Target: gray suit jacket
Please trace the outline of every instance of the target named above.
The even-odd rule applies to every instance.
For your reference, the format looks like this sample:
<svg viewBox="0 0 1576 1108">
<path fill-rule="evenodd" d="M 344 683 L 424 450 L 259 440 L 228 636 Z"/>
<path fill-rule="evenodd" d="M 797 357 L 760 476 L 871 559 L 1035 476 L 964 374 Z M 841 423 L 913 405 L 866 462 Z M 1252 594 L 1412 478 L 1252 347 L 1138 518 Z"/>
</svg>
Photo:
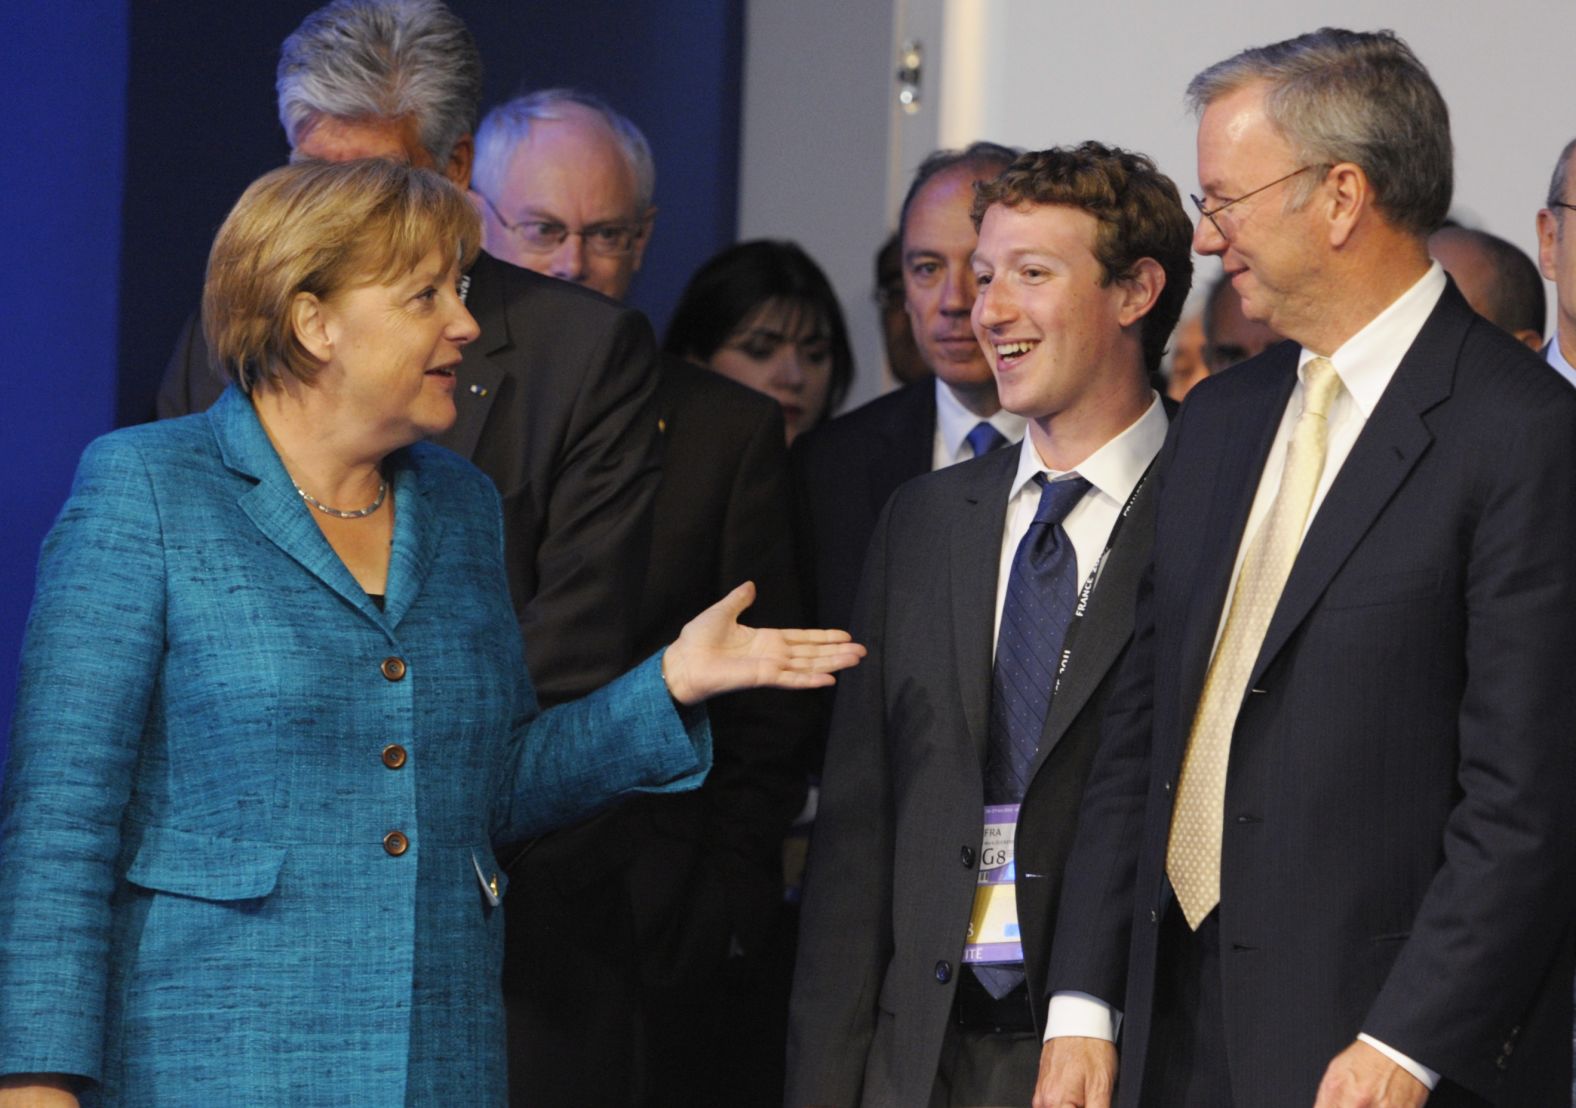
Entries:
<svg viewBox="0 0 1576 1108">
<path fill-rule="evenodd" d="M 937 1070 L 976 887 L 991 684 L 995 593 L 1005 506 L 1018 455 L 1004 450 L 910 481 L 894 494 L 877 526 L 855 609 L 853 632 L 871 654 L 844 679 L 837 701 L 811 858 L 790 1024 L 788 1105 L 924 1105 Z M 1147 488 L 1140 496 L 1098 583 L 1067 676 L 1046 722 L 1035 769 L 1020 814 L 1018 892 L 1028 971 L 1037 998 L 1043 981 L 1061 868 L 1072 839 L 1081 787 L 1092 759 L 1105 683 L 1131 632 L 1134 594 L 1154 520 Z"/>
</svg>

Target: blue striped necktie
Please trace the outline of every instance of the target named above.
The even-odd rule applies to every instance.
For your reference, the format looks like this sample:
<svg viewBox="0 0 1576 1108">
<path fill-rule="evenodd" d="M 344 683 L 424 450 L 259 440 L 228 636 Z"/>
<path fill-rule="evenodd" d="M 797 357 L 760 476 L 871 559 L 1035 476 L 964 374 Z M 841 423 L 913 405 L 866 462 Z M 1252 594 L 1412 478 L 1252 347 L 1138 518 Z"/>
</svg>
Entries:
<svg viewBox="0 0 1576 1108">
<path fill-rule="evenodd" d="M 985 783 L 988 805 L 1021 802 L 1047 712 L 1064 639 L 1077 601 L 1077 557 L 1061 523 L 1091 486 L 1081 476 L 1050 482 L 1042 473 L 1034 476 L 1041 489 L 1036 515 L 1015 553 L 1005 597 L 995 659 Z"/>
<path fill-rule="evenodd" d="M 985 801 L 991 805 L 1021 803 L 1050 702 L 1064 640 L 1077 602 L 1077 557 L 1061 523 L 1091 486 L 1085 478 L 1073 477 L 1051 482 L 1041 472 L 1034 477 L 1041 490 L 1035 517 L 1014 554 L 996 648 L 985 780 Z M 983 987 L 996 999 L 1003 998 L 1025 978 L 1017 965 L 977 965 L 972 968 Z"/>
</svg>

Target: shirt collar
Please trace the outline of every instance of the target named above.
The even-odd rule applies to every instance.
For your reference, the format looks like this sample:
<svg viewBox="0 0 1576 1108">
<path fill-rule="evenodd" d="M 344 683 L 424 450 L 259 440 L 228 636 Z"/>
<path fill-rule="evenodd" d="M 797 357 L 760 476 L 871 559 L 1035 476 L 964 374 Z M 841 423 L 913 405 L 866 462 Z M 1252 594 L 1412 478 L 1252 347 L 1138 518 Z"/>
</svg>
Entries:
<svg viewBox="0 0 1576 1108">
<path fill-rule="evenodd" d="M 956 459 L 967 436 L 981 420 L 979 416 L 969 411 L 946 384 L 939 377 L 935 379 L 937 426 L 947 458 Z M 1023 417 L 1001 409 L 987 421 L 1000 432 L 1009 443 L 1024 437 L 1026 421 Z"/>
<path fill-rule="evenodd" d="M 1436 260 L 1417 282 L 1329 356 L 1346 391 L 1350 395 L 1365 419 L 1369 418 L 1407 351 L 1412 345 L 1443 294 L 1446 284 L 1445 272 Z M 1306 385 L 1306 364 L 1318 355 L 1303 347 L 1298 362 L 1298 376 Z"/>
<path fill-rule="evenodd" d="M 1094 489 L 1119 505 L 1125 504 L 1164 442 L 1169 423 L 1159 396 L 1152 393 L 1151 403 L 1142 416 L 1083 460 L 1073 471 L 1090 482 Z M 1043 464 L 1030 436 L 1025 435 L 1021 444 L 1017 471 L 1010 489 L 1009 500 L 1017 496 L 1037 473 L 1046 473 L 1052 480 L 1064 475 Z"/>
<path fill-rule="evenodd" d="M 1547 344 L 1545 355 L 1547 362 L 1568 381 L 1576 385 L 1576 370 L 1563 355 L 1559 343 L 1557 330 L 1555 334 Z"/>
</svg>

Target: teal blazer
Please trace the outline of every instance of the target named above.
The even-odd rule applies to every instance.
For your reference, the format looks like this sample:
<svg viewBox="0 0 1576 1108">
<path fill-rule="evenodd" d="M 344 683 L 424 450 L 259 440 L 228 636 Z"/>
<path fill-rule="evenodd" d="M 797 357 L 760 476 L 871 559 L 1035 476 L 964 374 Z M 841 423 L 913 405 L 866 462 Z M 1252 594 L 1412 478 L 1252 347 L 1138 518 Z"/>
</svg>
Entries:
<svg viewBox="0 0 1576 1108">
<path fill-rule="evenodd" d="M 8 768 L 0 801 L 0 1073 L 63 1072 L 91 1079 L 85 1104 L 503 1104 L 506 1085 L 499 977 L 502 877 L 492 846 L 582 818 L 623 794 L 694 788 L 711 762 L 704 713 L 680 716 L 664 688 L 657 656 L 589 697 L 539 713 L 506 588 L 499 497 L 481 472 L 442 448 L 418 443 L 387 461 L 396 518 L 385 608 L 374 605 L 334 554 L 296 492 L 247 399 L 232 388 L 209 413 L 113 432 L 87 448 L 68 502 L 45 543 L 27 631 Z"/>
</svg>

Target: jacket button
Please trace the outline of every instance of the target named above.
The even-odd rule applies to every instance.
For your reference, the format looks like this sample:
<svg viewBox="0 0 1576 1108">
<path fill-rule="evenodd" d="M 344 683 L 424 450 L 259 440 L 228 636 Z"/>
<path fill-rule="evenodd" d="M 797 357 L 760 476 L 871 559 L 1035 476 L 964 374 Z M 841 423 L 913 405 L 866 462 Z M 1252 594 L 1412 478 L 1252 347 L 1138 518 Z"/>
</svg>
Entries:
<svg viewBox="0 0 1576 1108">
<path fill-rule="evenodd" d="M 973 868 L 975 861 L 975 852 L 973 848 L 967 845 L 961 847 L 960 858 L 962 865 L 966 868 Z"/>
<path fill-rule="evenodd" d="M 406 673 L 406 664 L 399 657 L 388 657 L 381 664 L 380 669 L 384 677 L 391 682 L 396 682 L 402 679 Z"/>
<path fill-rule="evenodd" d="M 392 744 L 385 747 L 382 752 L 382 762 L 388 769 L 395 770 L 402 768 L 407 760 L 407 754 L 404 748 L 397 744 Z"/>
<path fill-rule="evenodd" d="M 945 984 L 951 980 L 952 972 L 952 968 L 948 962 L 944 960 L 936 963 L 934 969 L 934 976 L 938 983 Z"/>
<path fill-rule="evenodd" d="M 397 857 L 404 854 L 408 850 L 409 841 L 406 835 L 399 831 L 392 831 L 384 836 L 383 841 L 384 850 L 390 855 Z"/>
</svg>

